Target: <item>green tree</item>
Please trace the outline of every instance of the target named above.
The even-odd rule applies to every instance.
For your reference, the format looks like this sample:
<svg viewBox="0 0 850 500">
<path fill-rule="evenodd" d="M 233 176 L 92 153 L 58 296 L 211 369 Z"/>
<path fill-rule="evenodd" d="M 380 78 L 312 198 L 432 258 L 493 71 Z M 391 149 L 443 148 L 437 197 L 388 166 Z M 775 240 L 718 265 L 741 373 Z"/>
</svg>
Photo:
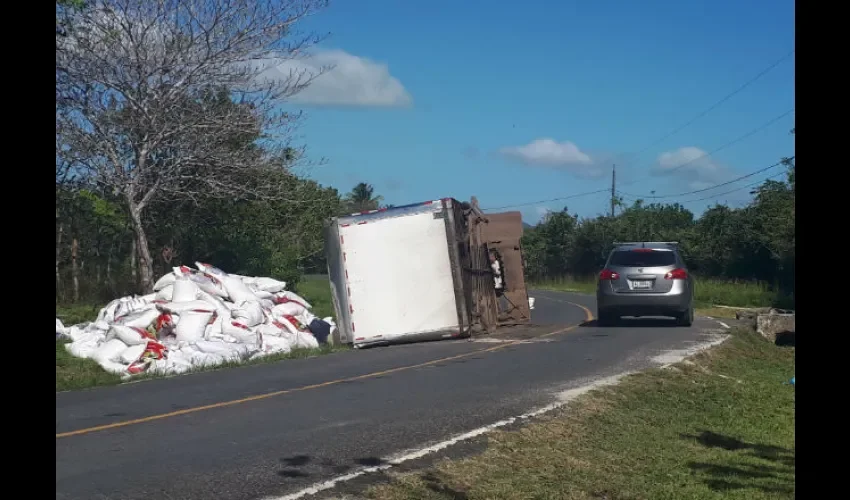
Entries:
<svg viewBox="0 0 850 500">
<path fill-rule="evenodd" d="M 785 180 L 768 180 L 751 192 L 754 196 L 751 202 L 740 209 L 719 205 L 709 208 L 699 218 L 679 203 L 646 203 L 641 199 L 622 209 L 615 217 L 604 216 L 577 219 L 565 210 L 549 214 L 536 226 L 527 230 L 522 241 L 526 257 L 526 271 L 531 279 L 554 278 L 566 275 L 581 277 L 597 273 L 604 263 L 615 241 L 678 241 L 691 270 L 702 278 L 753 279 L 768 282 L 793 299 L 795 259 L 795 170 L 794 157 L 782 159 L 788 171 Z"/>
<path fill-rule="evenodd" d="M 563 256 L 571 256 L 574 251 L 575 234 L 578 221 L 577 217 L 569 213 L 566 207 L 561 212 L 549 212 L 536 230 L 545 243 L 543 257 L 543 265 L 552 272 L 563 275 L 575 272 L 571 260 Z"/>
<path fill-rule="evenodd" d="M 381 207 L 383 197 L 375 194 L 375 190 L 372 185 L 364 182 L 360 182 L 354 186 L 350 192 L 343 198 L 345 213 L 353 213 L 377 209 Z"/>
<path fill-rule="evenodd" d="M 132 280 L 128 274 L 131 236 L 128 219 L 121 204 L 104 194 L 71 184 L 56 186 L 56 288 L 57 300 L 63 301 L 87 299 L 111 299 L 116 293 L 123 294 L 132 291 Z"/>
<path fill-rule="evenodd" d="M 611 249 L 611 243 L 619 239 L 618 234 L 619 229 L 616 218 L 606 217 L 580 219 L 576 232 L 573 253 L 570 257 L 574 275 L 582 277 L 597 273 L 600 271 L 606 260 Z"/>
</svg>

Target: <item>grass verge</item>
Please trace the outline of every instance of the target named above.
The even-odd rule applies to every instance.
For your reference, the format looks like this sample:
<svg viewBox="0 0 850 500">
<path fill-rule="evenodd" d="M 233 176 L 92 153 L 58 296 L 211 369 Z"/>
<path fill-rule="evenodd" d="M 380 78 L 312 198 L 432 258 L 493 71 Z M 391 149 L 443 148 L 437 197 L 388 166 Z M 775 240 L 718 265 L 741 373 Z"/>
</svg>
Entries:
<svg viewBox="0 0 850 500">
<path fill-rule="evenodd" d="M 517 430 L 491 433 L 483 454 L 460 460 L 443 460 L 428 470 L 395 476 L 390 482 L 370 488 L 365 494 L 375 500 L 519 499 L 524 498 L 576 500 L 671 499 L 793 499 L 795 489 L 794 388 L 785 384 L 794 374 L 794 348 L 776 347 L 750 331 L 736 330 L 727 342 L 671 369 L 651 371 L 627 377 L 617 386 L 588 393 L 555 414 Z"/>
<path fill-rule="evenodd" d="M 788 299 L 771 290 L 769 286 L 763 283 L 749 282 L 731 282 L 696 278 L 694 304 L 699 308 L 708 308 L 717 305 L 746 308 L 747 307 L 789 307 Z M 596 279 L 579 279 L 561 278 L 559 279 L 549 279 L 532 282 L 531 287 L 546 290 L 563 291 L 592 294 L 596 293 Z"/>
<path fill-rule="evenodd" d="M 295 291 L 309 301 L 313 307 L 313 313 L 321 318 L 335 315 L 332 302 L 329 282 L 327 277 L 317 276 L 313 276 L 302 279 L 298 284 Z"/>
<path fill-rule="evenodd" d="M 741 310 L 727 307 L 698 307 L 694 309 L 698 316 L 704 316 L 721 319 L 736 319 L 736 312 Z"/>
<path fill-rule="evenodd" d="M 64 347 L 66 340 L 56 340 L 56 392 L 83 389 L 100 386 L 116 385 L 125 382 L 117 375 L 106 372 L 97 363 L 90 359 L 78 358 L 70 355 Z M 289 359 L 300 359 L 314 357 L 348 350 L 349 346 L 339 346 L 325 345 L 314 349 L 294 349 L 288 353 L 280 353 L 241 362 L 232 362 L 214 365 L 199 367 L 183 373 L 195 373 L 271 363 Z M 141 374 L 126 381 L 135 381 L 166 377 L 168 375 L 149 375 Z"/>
<path fill-rule="evenodd" d="M 106 372 L 93 360 L 74 357 L 63 347 L 67 340 L 56 340 L 56 391 L 78 390 L 98 386 L 116 385 L 122 383 L 121 378 L 117 375 Z M 297 349 L 287 353 L 276 354 L 240 363 L 229 363 L 198 368 L 190 372 L 208 371 L 275 362 L 287 359 L 295 359 L 313 357 L 347 350 L 348 346 L 323 346 L 316 349 Z M 311 303 L 314 313 L 320 317 L 334 316 L 329 286 L 326 279 L 310 278 L 299 283 L 296 291 Z M 67 326 L 92 321 L 96 318 L 101 306 L 86 304 L 56 305 L 56 316 Z M 159 377 L 142 375 L 131 379 L 133 381 Z"/>
</svg>

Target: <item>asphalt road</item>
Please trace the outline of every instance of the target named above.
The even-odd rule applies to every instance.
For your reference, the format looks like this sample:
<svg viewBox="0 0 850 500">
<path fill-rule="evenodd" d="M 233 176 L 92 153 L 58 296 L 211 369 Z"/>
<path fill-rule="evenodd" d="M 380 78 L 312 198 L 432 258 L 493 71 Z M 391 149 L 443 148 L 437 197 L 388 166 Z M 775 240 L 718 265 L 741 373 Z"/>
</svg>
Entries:
<svg viewBox="0 0 850 500">
<path fill-rule="evenodd" d="M 673 327 L 670 321 L 652 319 L 628 320 L 614 327 L 597 327 L 594 322 L 541 338 L 538 334 L 558 331 L 586 321 L 586 307 L 595 315 L 594 298 L 586 295 L 536 291 L 535 337 L 517 344 L 494 339 L 448 341 L 376 348 L 301 360 L 293 360 L 56 395 L 56 499 L 185 499 L 250 500 L 284 495 L 338 475 L 381 462 L 382 458 L 462 433 L 552 402 L 558 393 L 595 378 L 651 366 L 653 357 L 669 350 L 682 349 L 704 338 L 705 330 L 718 328 L 712 320 L 699 318 L 692 328 Z"/>
</svg>

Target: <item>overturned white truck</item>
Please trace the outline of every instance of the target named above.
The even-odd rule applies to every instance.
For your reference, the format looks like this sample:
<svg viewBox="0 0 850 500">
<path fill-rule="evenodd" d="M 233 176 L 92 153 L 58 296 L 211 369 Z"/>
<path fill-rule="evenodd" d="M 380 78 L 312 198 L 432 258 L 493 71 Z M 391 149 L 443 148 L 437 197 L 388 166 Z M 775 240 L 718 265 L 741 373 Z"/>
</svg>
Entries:
<svg viewBox="0 0 850 500">
<path fill-rule="evenodd" d="M 474 197 L 470 203 L 444 198 L 438 200 L 353 214 L 332 219 L 326 231 L 325 250 L 337 324 L 334 341 L 360 347 L 383 344 L 468 336 L 480 332 L 492 332 L 501 326 L 526 324 L 530 321 L 530 311 L 524 278 L 521 246 L 522 224 L 520 212 L 482 214 Z"/>
</svg>

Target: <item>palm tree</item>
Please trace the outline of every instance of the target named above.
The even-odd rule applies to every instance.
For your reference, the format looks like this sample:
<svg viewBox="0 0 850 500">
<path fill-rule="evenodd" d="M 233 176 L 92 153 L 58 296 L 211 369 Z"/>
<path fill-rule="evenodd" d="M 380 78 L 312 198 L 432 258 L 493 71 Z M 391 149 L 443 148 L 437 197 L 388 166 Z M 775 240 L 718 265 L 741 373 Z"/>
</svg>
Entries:
<svg viewBox="0 0 850 500">
<path fill-rule="evenodd" d="M 370 184 L 362 182 L 356 185 L 343 199 L 345 210 L 350 213 L 379 209 L 384 197 L 374 195 L 374 187 Z"/>
</svg>

